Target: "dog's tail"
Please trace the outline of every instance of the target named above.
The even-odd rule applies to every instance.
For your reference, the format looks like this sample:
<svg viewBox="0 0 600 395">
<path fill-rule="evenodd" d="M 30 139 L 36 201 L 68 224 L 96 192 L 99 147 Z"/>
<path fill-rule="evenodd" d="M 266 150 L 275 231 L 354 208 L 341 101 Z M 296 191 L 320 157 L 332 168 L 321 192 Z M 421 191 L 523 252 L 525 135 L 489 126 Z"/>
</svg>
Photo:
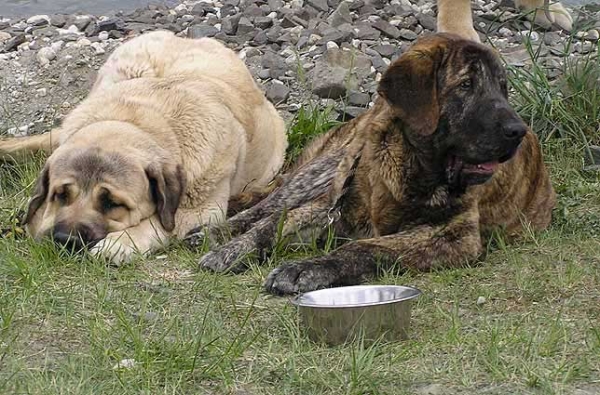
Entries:
<svg viewBox="0 0 600 395">
<path fill-rule="evenodd" d="M 0 161 L 19 161 L 39 153 L 45 153 L 50 154 L 54 148 L 58 145 L 57 139 L 53 138 L 52 132 L 48 132 L 42 134 L 23 137 L 0 140 Z"/>
</svg>

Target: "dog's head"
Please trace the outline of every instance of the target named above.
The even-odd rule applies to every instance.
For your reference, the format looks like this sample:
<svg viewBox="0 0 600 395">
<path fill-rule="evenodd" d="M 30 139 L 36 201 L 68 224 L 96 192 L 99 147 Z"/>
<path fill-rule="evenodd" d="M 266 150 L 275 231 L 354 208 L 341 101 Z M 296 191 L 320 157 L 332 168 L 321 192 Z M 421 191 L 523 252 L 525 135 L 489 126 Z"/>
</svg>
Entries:
<svg viewBox="0 0 600 395">
<path fill-rule="evenodd" d="M 508 101 L 506 74 L 503 66 L 494 52 L 483 45 L 449 34 L 435 34 L 421 39 L 388 68 L 379 85 L 379 92 L 405 124 L 407 138 L 419 146 L 428 145 L 432 154 L 446 170 L 449 181 L 468 185 L 479 184 L 491 179 L 499 164 L 513 157 L 527 131 L 527 127 L 510 105 Z"/>
<path fill-rule="evenodd" d="M 184 187 L 184 178 L 180 166 L 161 163 L 160 159 L 152 161 L 118 141 L 105 141 L 103 145 L 61 146 L 49 157 L 38 180 L 24 220 L 34 238 L 51 237 L 56 243 L 67 246 L 71 250 L 90 248 L 109 233 L 129 228 L 156 214 L 165 230 L 172 231 L 175 226 L 175 215 Z"/>
</svg>

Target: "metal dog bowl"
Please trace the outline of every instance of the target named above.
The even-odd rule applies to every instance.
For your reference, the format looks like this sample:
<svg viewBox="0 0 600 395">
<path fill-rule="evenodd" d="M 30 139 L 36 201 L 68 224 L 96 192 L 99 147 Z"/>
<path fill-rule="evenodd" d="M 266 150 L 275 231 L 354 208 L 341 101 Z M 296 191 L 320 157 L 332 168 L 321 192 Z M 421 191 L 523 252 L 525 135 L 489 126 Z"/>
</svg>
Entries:
<svg viewBox="0 0 600 395">
<path fill-rule="evenodd" d="M 363 286 L 350 286 L 319 290 L 296 296 L 290 301 L 298 307 L 302 323 L 310 339 L 317 342 L 322 342 L 332 345 L 336 345 L 362 338 L 366 341 L 381 339 L 390 341 L 407 339 L 410 322 L 412 300 L 420 295 L 421 291 L 415 288 L 403 286 L 377 285 L 367 285 Z"/>
</svg>

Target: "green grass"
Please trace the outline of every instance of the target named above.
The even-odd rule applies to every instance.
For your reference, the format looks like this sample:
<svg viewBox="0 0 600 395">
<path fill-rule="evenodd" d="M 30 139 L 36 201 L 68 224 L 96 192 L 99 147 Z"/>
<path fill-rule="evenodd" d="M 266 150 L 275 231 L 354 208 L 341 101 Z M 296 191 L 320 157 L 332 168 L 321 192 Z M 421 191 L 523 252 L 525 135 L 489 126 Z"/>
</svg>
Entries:
<svg viewBox="0 0 600 395">
<path fill-rule="evenodd" d="M 413 394 L 425 387 L 443 394 L 573 394 L 577 388 L 591 394 L 600 393 L 600 174 L 581 172 L 586 145 L 594 141 L 600 96 L 581 90 L 557 98 L 559 86 L 546 82 L 537 70 L 513 72 L 511 80 L 518 110 L 543 138 L 545 155 L 559 199 L 551 228 L 509 245 L 497 236 L 484 262 L 476 267 L 419 274 L 386 275 L 376 282 L 417 286 L 424 292 L 414 307 L 411 339 L 398 343 L 353 344 L 331 348 L 311 343 L 300 331 L 295 310 L 285 299 L 265 295 L 260 288 L 267 272 L 292 253 L 281 248 L 265 267 L 254 266 L 244 275 L 220 275 L 196 270 L 197 255 L 178 247 L 115 270 L 92 259 L 66 256 L 47 243 L 38 244 L 23 238 L 0 239 L 0 394 L 356 394 Z M 9 225 L 17 211 L 24 207 L 41 162 L 36 160 L 18 166 L 0 165 L 0 224 Z M 327 128 L 327 113 L 302 111 L 291 128 L 291 156 L 318 130 Z M 130 368 L 117 368 L 122 360 L 135 360 Z M 487 301 L 477 305 L 480 295 Z"/>
</svg>

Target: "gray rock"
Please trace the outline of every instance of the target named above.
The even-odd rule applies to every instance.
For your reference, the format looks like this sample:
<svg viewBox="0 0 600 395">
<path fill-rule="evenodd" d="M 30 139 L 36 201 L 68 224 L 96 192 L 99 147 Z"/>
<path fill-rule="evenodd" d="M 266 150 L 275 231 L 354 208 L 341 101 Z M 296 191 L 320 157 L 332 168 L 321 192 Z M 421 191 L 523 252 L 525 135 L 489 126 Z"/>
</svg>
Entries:
<svg viewBox="0 0 600 395">
<path fill-rule="evenodd" d="M 242 14 L 250 19 L 253 19 L 260 16 L 264 16 L 264 11 L 259 7 L 255 4 L 251 4 L 251 5 L 245 8 Z"/>
<path fill-rule="evenodd" d="M 352 11 L 356 11 L 363 7 L 365 4 L 363 0 L 353 0 L 349 5 L 349 9 Z"/>
<path fill-rule="evenodd" d="M 284 4 L 285 3 L 281 0 L 268 0 L 267 4 L 272 11 L 277 11 L 283 8 Z"/>
<path fill-rule="evenodd" d="M 371 59 L 373 67 L 379 72 L 383 72 L 387 67 L 387 65 L 383 60 L 383 59 L 380 54 L 375 52 L 375 54 L 371 55 Z"/>
<path fill-rule="evenodd" d="M 594 41 L 594 42 L 599 40 L 600 39 L 600 35 L 599 31 L 595 29 L 592 29 L 588 31 L 584 37 L 585 40 Z"/>
<path fill-rule="evenodd" d="M 432 31 L 436 31 L 437 27 L 437 25 L 436 18 L 432 16 L 426 14 L 420 13 L 418 13 L 417 16 L 418 21 L 421 25 L 424 28 Z"/>
<path fill-rule="evenodd" d="M 222 21 L 221 26 L 221 31 L 229 35 L 234 35 L 237 33 L 238 25 L 242 15 L 241 14 L 237 14 L 237 15 L 225 17 Z"/>
<path fill-rule="evenodd" d="M 9 52 L 15 50 L 18 46 L 22 44 L 26 41 L 26 37 L 25 34 L 20 33 L 14 36 L 6 42 L 3 49 L 2 48 L 2 52 Z"/>
<path fill-rule="evenodd" d="M 329 5 L 327 4 L 327 0 L 307 0 L 307 4 L 319 11 L 326 12 L 329 10 Z"/>
<path fill-rule="evenodd" d="M 37 38 L 40 37 L 53 37 L 57 35 L 58 34 L 56 28 L 52 26 L 49 26 L 44 28 L 36 29 L 33 32 L 33 36 Z"/>
<path fill-rule="evenodd" d="M 334 68 L 324 67 L 319 64 L 317 64 L 311 73 L 313 83 L 312 92 L 322 98 L 328 98 L 337 99 L 343 97 L 346 92 L 346 87 L 345 83 L 348 72 L 347 70 L 339 67 Z"/>
<path fill-rule="evenodd" d="M 370 94 L 355 91 L 351 91 L 348 95 L 347 101 L 349 105 L 356 106 L 365 106 L 369 104 L 370 100 Z"/>
<path fill-rule="evenodd" d="M 343 122 L 344 122 L 348 121 L 357 117 L 362 113 L 366 111 L 365 107 L 346 106 L 345 107 L 340 110 L 342 110 L 339 119 L 338 117 L 338 121 Z"/>
<path fill-rule="evenodd" d="M 254 26 L 252 23 L 249 19 L 245 17 L 241 17 L 238 23 L 237 34 L 238 35 L 245 35 L 254 32 Z"/>
<path fill-rule="evenodd" d="M 266 94 L 267 99 L 271 101 L 274 104 L 278 104 L 284 102 L 288 99 L 290 93 L 290 89 L 282 83 L 277 81 L 271 81 L 267 89 Z"/>
<path fill-rule="evenodd" d="M 272 19 L 268 17 L 261 16 L 254 19 L 254 26 L 255 26 L 260 29 L 265 29 L 270 28 L 273 24 L 273 19 Z"/>
<path fill-rule="evenodd" d="M 206 14 L 205 3 L 201 3 L 203 2 L 195 4 L 191 11 L 191 14 L 195 16 L 203 16 Z"/>
<path fill-rule="evenodd" d="M 380 38 L 381 32 L 378 30 L 370 26 L 363 26 L 365 27 L 360 27 L 358 28 L 358 32 L 356 35 L 357 38 L 361 40 L 376 40 Z"/>
<path fill-rule="evenodd" d="M 531 56 L 526 48 L 522 48 L 503 54 L 505 61 L 510 65 L 516 67 L 523 67 L 528 64 L 531 64 Z"/>
<path fill-rule="evenodd" d="M 287 70 L 287 66 L 284 59 L 278 55 L 272 52 L 266 52 L 263 56 L 261 60 L 261 67 L 269 69 L 270 77 L 276 79 L 277 79 L 285 75 L 285 73 Z"/>
<path fill-rule="evenodd" d="M 79 16 L 74 20 L 73 24 L 81 31 L 84 31 L 88 26 L 92 20 L 91 17 L 87 16 Z"/>
<path fill-rule="evenodd" d="M 373 47 L 374 50 L 382 56 L 390 58 L 396 51 L 396 47 L 392 45 L 379 45 L 375 47 Z"/>
<path fill-rule="evenodd" d="M 50 17 L 50 24 L 53 26 L 60 28 L 64 27 L 67 21 L 67 17 L 65 15 L 59 14 L 55 14 Z"/>
<path fill-rule="evenodd" d="M 328 42 L 334 42 L 339 45 L 343 42 L 348 42 L 351 38 L 352 33 L 345 31 L 341 31 L 337 29 L 332 28 L 325 34 L 319 42 L 322 45 Z"/>
<path fill-rule="evenodd" d="M 561 42 L 563 39 L 559 33 L 550 31 L 551 32 L 546 32 L 544 35 L 543 40 L 546 45 L 551 46 L 555 45 Z"/>
<path fill-rule="evenodd" d="M 188 28 L 187 35 L 188 38 L 196 39 L 206 37 L 213 37 L 220 31 L 213 26 L 207 25 L 196 25 Z"/>
<path fill-rule="evenodd" d="M 396 39 L 400 37 L 401 35 L 401 31 L 386 21 L 382 19 L 379 19 L 379 20 L 372 24 L 372 27 L 380 31 L 385 35 L 388 37 Z"/>
<path fill-rule="evenodd" d="M 223 5 L 223 7 L 221 7 L 220 12 L 222 18 L 229 16 L 233 16 L 238 14 L 238 12 L 234 6 L 228 5 Z"/>
<path fill-rule="evenodd" d="M 593 51 L 594 51 L 595 47 L 594 43 L 587 41 L 589 42 L 576 42 L 573 46 L 573 50 L 578 53 L 583 54 L 587 54 Z"/>
<path fill-rule="evenodd" d="M 401 29 L 399 32 L 399 36 L 404 39 L 412 41 L 417 39 L 418 35 L 414 32 L 408 29 Z"/>
<path fill-rule="evenodd" d="M 254 45 L 264 45 L 268 43 L 269 39 L 265 30 L 260 30 L 254 37 L 252 41 Z"/>
<path fill-rule="evenodd" d="M 327 18 L 327 22 L 333 27 L 338 27 L 343 24 L 348 23 L 348 24 L 352 23 L 352 18 L 350 14 L 349 3 L 346 1 L 342 1 L 334 12 Z"/>
<path fill-rule="evenodd" d="M 313 83 L 312 92 L 322 98 L 327 98 L 336 99 L 345 95 L 347 89 L 356 90 L 359 84 L 359 81 L 363 81 L 371 72 L 371 61 L 364 55 L 338 49 L 332 49 L 326 51 L 323 57 L 317 61 L 315 67 L 310 73 Z"/>
</svg>

